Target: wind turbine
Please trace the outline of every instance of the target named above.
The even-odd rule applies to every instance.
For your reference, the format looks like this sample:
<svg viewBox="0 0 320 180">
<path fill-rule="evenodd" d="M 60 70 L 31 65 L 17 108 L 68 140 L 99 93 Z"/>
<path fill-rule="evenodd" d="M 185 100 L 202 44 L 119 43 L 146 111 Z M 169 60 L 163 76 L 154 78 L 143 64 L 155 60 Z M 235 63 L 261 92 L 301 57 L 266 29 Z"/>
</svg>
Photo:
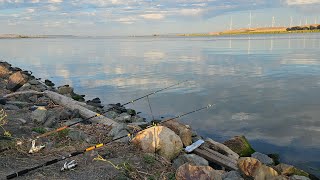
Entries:
<svg viewBox="0 0 320 180">
<path fill-rule="evenodd" d="M 274 27 L 275 23 L 275 17 L 273 15 L 272 20 L 272 27 Z"/>
<path fill-rule="evenodd" d="M 290 20 L 290 27 L 292 27 L 293 19 L 291 15 Z"/>
<path fill-rule="evenodd" d="M 250 17 L 249 29 L 251 29 L 252 21 L 252 12 L 250 10 L 250 14 L 249 19 Z"/>
<path fill-rule="evenodd" d="M 232 30 L 233 22 L 233 17 L 231 15 L 230 24 L 230 30 Z"/>
</svg>

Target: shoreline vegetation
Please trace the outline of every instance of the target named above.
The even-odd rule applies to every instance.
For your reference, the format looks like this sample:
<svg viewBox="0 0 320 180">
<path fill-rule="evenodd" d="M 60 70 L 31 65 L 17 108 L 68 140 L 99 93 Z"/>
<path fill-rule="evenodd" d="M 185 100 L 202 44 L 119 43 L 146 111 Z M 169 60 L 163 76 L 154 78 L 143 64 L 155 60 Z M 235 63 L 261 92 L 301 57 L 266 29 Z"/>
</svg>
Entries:
<svg viewBox="0 0 320 180">
<path fill-rule="evenodd" d="M 6 62 L 0 61 L 0 163 L 0 179 L 3 179 L 10 174 L 12 178 L 22 175 L 28 179 L 46 179 L 50 178 L 67 179 L 158 179 L 179 180 L 190 179 L 241 180 L 246 179 L 309 180 L 319 180 L 316 176 L 290 165 L 279 162 L 281 158 L 276 154 L 265 154 L 256 152 L 244 136 L 236 136 L 224 142 L 217 142 L 212 139 L 202 137 L 188 125 L 183 124 L 179 119 L 174 118 L 149 122 L 133 109 L 128 109 L 119 103 L 103 105 L 98 97 L 91 100 L 85 100 L 85 95 L 76 94 L 73 88 L 68 85 L 57 86 L 49 80 L 44 81 L 33 76 L 31 71 L 23 70 Z M 98 115 L 88 119 L 93 114 Z M 70 168 L 66 163 L 71 162 Z"/>
<path fill-rule="evenodd" d="M 278 27 L 256 28 L 246 28 L 231 30 L 224 31 L 220 32 L 198 33 L 189 33 L 167 34 L 163 34 L 143 35 L 136 35 L 126 36 L 129 37 L 206 37 L 208 36 L 213 37 L 217 36 L 236 35 L 245 35 L 268 34 L 287 34 L 310 33 L 320 33 L 320 24 L 314 24 L 310 25 L 300 26 L 288 27 L 290 28 L 284 27 Z M 0 34 L 0 39 L 11 39 L 34 38 L 97 38 L 116 37 L 114 36 L 87 36 L 65 35 L 29 35 L 9 34 Z M 118 36 L 121 37 L 123 36 Z"/>
</svg>

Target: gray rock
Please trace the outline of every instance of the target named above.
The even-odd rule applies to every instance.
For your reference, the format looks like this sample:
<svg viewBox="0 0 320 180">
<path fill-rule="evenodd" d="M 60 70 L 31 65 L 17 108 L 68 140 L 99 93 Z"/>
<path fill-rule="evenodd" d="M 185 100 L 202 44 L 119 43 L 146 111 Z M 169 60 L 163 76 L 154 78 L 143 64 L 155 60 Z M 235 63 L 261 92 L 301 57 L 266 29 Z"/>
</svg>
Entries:
<svg viewBox="0 0 320 180">
<path fill-rule="evenodd" d="M 257 159 L 262 163 L 267 165 L 271 165 L 275 162 L 272 161 L 274 160 L 272 159 L 266 155 L 259 152 L 256 152 L 254 153 L 250 156 Z"/>
<path fill-rule="evenodd" d="M 34 95 L 30 97 L 29 98 L 30 101 L 35 103 L 35 101 L 36 103 L 38 99 L 37 95 Z"/>
<path fill-rule="evenodd" d="M 198 135 L 194 137 L 192 137 L 192 143 L 193 143 L 201 139 L 204 139 L 200 136 Z"/>
<path fill-rule="evenodd" d="M 294 176 L 290 176 L 289 180 L 310 180 L 310 178 L 304 176 L 292 175 Z"/>
<path fill-rule="evenodd" d="M 5 110 L 19 110 L 19 107 L 15 105 L 10 104 L 6 104 L 5 106 Z"/>
<path fill-rule="evenodd" d="M 145 119 L 141 117 L 137 116 L 132 116 L 131 118 L 131 122 L 134 122 L 132 123 L 137 122 L 145 122 Z"/>
<path fill-rule="evenodd" d="M 40 92 L 47 90 L 48 89 L 47 86 L 46 86 L 43 84 L 39 84 L 35 86 L 34 85 L 32 89 L 39 91 L 42 91 Z"/>
<path fill-rule="evenodd" d="M 144 129 L 150 124 L 147 122 L 134 122 L 132 123 L 127 124 L 133 126 L 138 126 Z"/>
<path fill-rule="evenodd" d="M 107 111 L 104 115 L 109 118 L 113 119 L 119 116 L 119 114 L 113 111 L 109 111 L 108 113 Z"/>
<path fill-rule="evenodd" d="M 67 125 L 67 126 L 74 123 L 79 122 L 84 120 L 81 118 L 74 118 L 70 120 L 69 120 L 63 124 L 66 125 Z"/>
<path fill-rule="evenodd" d="M 125 123 L 130 123 L 131 121 L 131 115 L 130 115 L 126 113 L 123 113 L 121 114 L 113 120 L 115 120 L 115 121 L 124 123 L 127 122 Z"/>
<path fill-rule="evenodd" d="M 62 120 L 66 120 L 70 119 L 70 118 L 72 115 L 72 111 L 66 110 L 68 109 L 64 109 L 60 112 L 59 119 Z"/>
<path fill-rule="evenodd" d="M 129 138 L 127 135 L 130 133 L 126 130 L 124 129 L 122 130 L 116 134 L 113 138 L 113 140 L 114 140 L 121 137 L 124 137 L 122 138 L 115 141 L 116 142 L 121 142 L 125 143 L 129 142 L 130 139 Z M 125 137 L 123 136 L 127 136 L 127 137 Z"/>
<path fill-rule="evenodd" d="M 72 94 L 73 92 L 73 88 L 68 85 L 66 85 L 58 87 L 58 93 L 63 95 L 66 94 Z"/>
<path fill-rule="evenodd" d="M 135 116 L 136 115 L 136 111 L 132 109 L 127 109 L 127 113 L 132 116 Z"/>
<path fill-rule="evenodd" d="M 182 165 L 186 163 L 189 163 L 193 165 L 202 166 L 207 166 L 209 165 L 208 161 L 201 157 L 195 154 L 184 154 L 182 155 L 181 155 L 176 159 L 173 161 L 173 167 L 176 169 L 180 167 Z"/>
<path fill-rule="evenodd" d="M 126 130 L 127 129 L 127 125 L 123 123 L 119 123 L 118 125 L 114 126 L 113 127 L 109 133 L 109 136 L 113 136 L 113 137 L 117 135 L 121 130 Z"/>
<path fill-rule="evenodd" d="M 59 121 L 58 117 L 54 114 L 50 114 L 49 118 L 48 116 L 45 123 L 44 124 L 45 127 L 53 128 L 58 122 Z"/>
<path fill-rule="evenodd" d="M 0 97 L 0 103 L 1 105 L 5 105 L 7 103 L 7 99 L 5 98 Z"/>
<path fill-rule="evenodd" d="M 36 122 L 40 123 L 44 123 L 46 119 L 47 115 L 47 110 L 43 109 L 39 109 L 39 108 L 35 110 L 31 113 L 31 119 Z"/>
<path fill-rule="evenodd" d="M 31 84 L 27 83 L 26 82 L 23 86 L 18 89 L 18 91 L 24 91 L 32 89 L 31 88 Z"/>
<path fill-rule="evenodd" d="M 71 129 L 68 134 L 68 136 L 71 140 L 76 141 L 86 141 L 88 143 L 93 144 L 91 143 L 96 143 L 95 140 L 95 138 L 94 137 L 87 134 L 80 130 L 76 129 Z"/>
<path fill-rule="evenodd" d="M 32 79 L 27 82 L 31 85 L 36 85 L 40 84 L 40 82 L 34 79 Z"/>
<path fill-rule="evenodd" d="M 222 175 L 222 179 L 225 180 L 243 180 L 243 179 L 240 174 L 239 172 L 235 171 L 229 171 L 231 172 L 227 172 Z"/>
</svg>

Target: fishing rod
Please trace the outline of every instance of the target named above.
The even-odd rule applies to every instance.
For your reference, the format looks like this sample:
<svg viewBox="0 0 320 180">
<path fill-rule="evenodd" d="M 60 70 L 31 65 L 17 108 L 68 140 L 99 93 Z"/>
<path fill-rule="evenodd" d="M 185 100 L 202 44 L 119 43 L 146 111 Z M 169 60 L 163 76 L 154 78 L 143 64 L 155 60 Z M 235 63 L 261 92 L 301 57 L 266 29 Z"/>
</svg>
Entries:
<svg viewBox="0 0 320 180">
<path fill-rule="evenodd" d="M 56 133 L 63 130 L 80 123 L 83 122 L 87 121 L 93 118 L 101 116 L 102 115 L 97 113 L 96 115 L 92 116 L 87 118 L 70 124 L 48 132 L 37 136 L 36 139 L 38 139 L 44 137 L 45 137 L 51 134 Z M 162 91 L 166 90 L 175 86 L 177 86 L 188 81 L 189 80 L 185 80 L 167 87 L 163 88 L 148 94 L 125 103 L 122 105 L 120 106 L 122 107 L 124 106 L 135 102 L 146 97 L 150 97 L 148 96 L 153 95 Z M 104 114 L 114 109 L 114 107 L 113 107 L 108 110 L 102 113 L 103 114 Z"/>
<path fill-rule="evenodd" d="M 129 138 L 135 134 L 139 133 L 140 132 L 144 130 L 140 130 L 131 134 L 130 133 L 126 135 L 122 136 L 112 140 L 105 143 L 96 144 L 96 145 L 89 147 L 81 151 L 76 151 L 66 156 L 60 157 L 62 158 L 57 158 L 46 162 L 37 166 L 30 168 L 25 169 L 11 174 L 6 176 L 7 179 L 12 179 L 26 174 L 31 171 L 42 168 L 43 167 L 51 165 L 69 158 L 77 156 L 96 149 L 100 148 L 109 144 L 113 142 L 121 139 L 126 137 L 130 137 Z M 185 116 L 189 114 L 193 113 L 206 109 L 210 108 L 212 105 L 210 104 L 205 107 L 197 109 L 193 111 L 179 115 L 173 118 L 168 119 L 161 122 L 159 124 Z"/>
</svg>

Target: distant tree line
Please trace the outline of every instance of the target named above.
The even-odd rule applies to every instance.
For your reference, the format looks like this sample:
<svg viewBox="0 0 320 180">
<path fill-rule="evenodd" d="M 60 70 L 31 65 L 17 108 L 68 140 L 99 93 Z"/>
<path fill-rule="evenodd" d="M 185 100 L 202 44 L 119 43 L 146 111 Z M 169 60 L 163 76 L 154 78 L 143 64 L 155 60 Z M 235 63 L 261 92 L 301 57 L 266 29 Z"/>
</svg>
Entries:
<svg viewBox="0 0 320 180">
<path fill-rule="evenodd" d="M 286 29 L 287 31 L 291 31 L 304 30 L 318 30 L 316 29 L 320 30 L 320 25 L 316 26 L 311 26 L 307 27 L 309 26 L 303 26 L 305 27 L 299 26 L 291 27 Z"/>
</svg>

